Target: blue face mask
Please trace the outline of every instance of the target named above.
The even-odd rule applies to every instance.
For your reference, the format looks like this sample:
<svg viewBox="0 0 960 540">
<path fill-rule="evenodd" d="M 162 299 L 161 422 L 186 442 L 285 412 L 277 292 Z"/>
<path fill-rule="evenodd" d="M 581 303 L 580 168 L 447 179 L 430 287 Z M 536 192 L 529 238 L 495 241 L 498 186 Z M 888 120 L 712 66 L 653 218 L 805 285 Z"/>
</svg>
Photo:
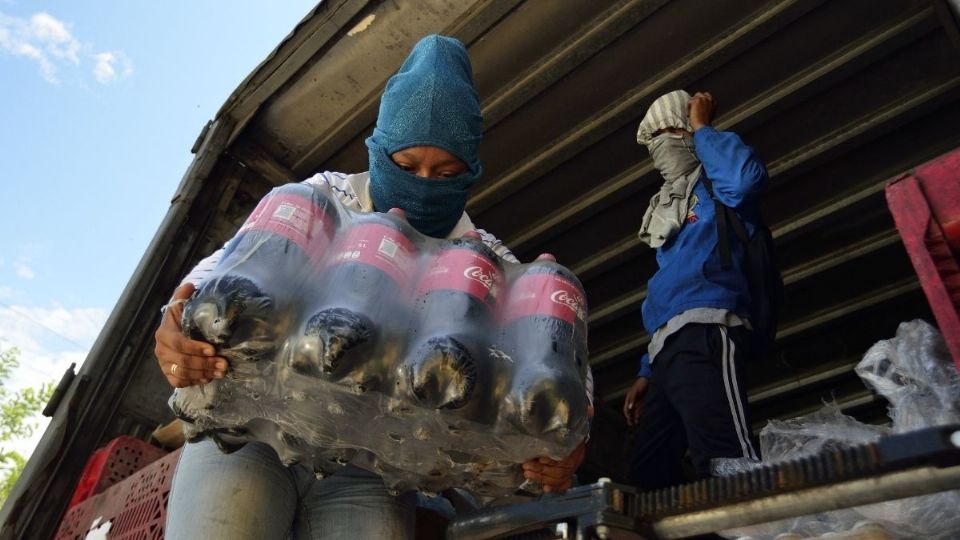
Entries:
<svg viewBox="0 0 960 540">
<path fill-rule="evenodd" d="M 478 148 L 482 134 L 482 119 L 479 102 L 472 80 L 472 70 L 466 50 L 460 42 L 452 38 L 434 35 L 420 39 L 397 73 L 387 82 L 373 135 L 366 140 L 369 151 L 370 183 L 375 210 L 383 212 L 395 207 L 403 209 L 412 225 L 423 234 L 441 238 L 448 235 L 462 215 L 470 188 L 480 176 L 482 169 L 478 157 Z M 401 169 L 389 157 L 395 152 L 415 146 L 433 146 L 445 150 L 466 164 L 466 171 L 452 178 L 438 179 L 420 178 Z"/>
<path fill-rule="evenodd" d="M 395 207 L 403 209 L 410 224 L 421 233 L 436 238 L 445 238 L 455 226 L 463 214 L 470 186 L 476 181 L 476 176 L 466 172 L 450 178 L 427 179 L 419 177 L 404 170 L 395 164 L 383 148 L 373 144 L 368 140 L 371 182 L 370 187 L 375 210 L 383 213 Z"/>
</svg>

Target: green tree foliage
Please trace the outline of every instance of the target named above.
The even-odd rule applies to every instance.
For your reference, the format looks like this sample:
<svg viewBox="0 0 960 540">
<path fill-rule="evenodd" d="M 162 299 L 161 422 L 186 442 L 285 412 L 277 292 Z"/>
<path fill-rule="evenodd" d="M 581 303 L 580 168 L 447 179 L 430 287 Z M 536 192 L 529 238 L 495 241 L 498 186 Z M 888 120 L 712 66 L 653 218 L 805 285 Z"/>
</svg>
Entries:
<svg viewBox="0 0 960 540">
<path fill-rule="evenodd" d="M 54 386 L 52 382 L 45 383 L 38 388 L 28 388 L 17 391 L 12 391 L 6 387 L 11 374 L 19 365 L 20 352 L 16 347 L 0 351 L 0 506 L 5 501 L 24 468 L 26 458 L 8 447 L 12 441 L 32 436 L 37 426 L 36 417 L 53 394 Z"/>
</svg>

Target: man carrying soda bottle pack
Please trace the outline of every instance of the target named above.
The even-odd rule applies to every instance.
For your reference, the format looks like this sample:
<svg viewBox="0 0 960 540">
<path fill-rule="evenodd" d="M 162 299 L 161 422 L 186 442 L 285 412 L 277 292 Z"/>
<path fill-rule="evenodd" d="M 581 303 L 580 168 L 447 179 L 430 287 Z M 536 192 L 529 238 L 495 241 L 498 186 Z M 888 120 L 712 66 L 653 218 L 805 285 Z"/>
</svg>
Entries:
<svg viewBox="0 0 960 540">
<path fill-rule="evenodd" d="M 354 174 L 322 171 L 303 183 L 327 186 L 347 208 L 361 212 L 386 212 L 393 208 L 402 208 L 411 226 L 433 238 L 458 238 L 475 229 L 484 243 L 505 261 L 518 262 L 509 249 L 491 234 L 476 228 L 464 210 L 469 190 L 483 172 L 477 153 L 482 134 L 482 118 L 466 48 L 456 39 L 434 35 L 421 39 L 385 88 L 374 133 L 366 141 L 369 151 L 369 172 Z M 249 443 L 230 455 L 221 453 L 211 441 L 207 440 L 186 444 L 176 472 L 168 505 L 167 538 L 241 539 L 300 538 L 413 538 L 414 492 L 393 496 L 378 475 L 350 465 L 320 481 L 306 464 L 282 465 L 273 449 L 262 443 Z M 176 289 L 156 331 L 156 355 L 161 369 L 171 385 L 178 388 L 205 383 L 225 376 L 230 367 L 211 344 L 183 337 L 180 324 L 184 304 L 216 266 L 223 249 L 202 260 Z M 547 458 L 533 459 L 523 465 L 525 478 L 541 483 L 545 491 L 563 491 L 571 485 L 571 477 L 585 456 L 582 443 L 568 458 L 558 461 Z"/>
</svg>

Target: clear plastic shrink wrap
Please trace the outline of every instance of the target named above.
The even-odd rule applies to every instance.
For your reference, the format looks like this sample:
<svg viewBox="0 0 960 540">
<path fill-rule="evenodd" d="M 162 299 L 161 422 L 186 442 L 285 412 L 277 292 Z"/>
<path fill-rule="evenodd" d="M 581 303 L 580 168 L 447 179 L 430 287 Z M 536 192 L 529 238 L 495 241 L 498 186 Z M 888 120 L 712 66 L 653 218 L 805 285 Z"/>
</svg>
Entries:
<svg viewBox="0 0 960 540">
<path fill-rule="evenodd" d="M 895 338 L 878 342 L 870 348 L 854 370 L 866 384 L 889 401 L 890 427 L 864 424 L 842 413 L 836 405 L 829 405 L 812 414 L 784 421 L 770 421 L 759 434 L 764 462 L 776 462 L 799 458 L 821 451 L 872 442 L 887 434 L 908 432 L 926 427 L 960 423 L 960 386 L 956 369 L 937 330 L 921 319 L 900 324 Z M 951 491 L 800 517 L 723 532 L 725 537 L 758 540 L 775 538 L 782 533 L 796 533 L 805 538 L 839 538 L 867 526 L 885 532 L 884 538 L 909 539 L 960 539 L 960 493 Z M 718 459 L 713 463 L 715 474 L 733 474 L 758 465 L 738 459 Z"/>
<path fill-rule="evenodd" d="M 570 271 L 546 257 L 523 265 L 503 262 L 473 233 L 456 240 L 437 240 L 420 234 L 398 213 L 359 213 L 346 209 L 325 188 L 291 183 L 274 189 L 263 199 L 227 247 L 219 263 L 186 305 L 182 322 L 185 335 L 212 343 L 231 364 L 225 379 L 176 390 L 169 403 L 185 424 L 188 438 L 210 436 L 226 451 L 253 440 L 271 444 L 283 461 L 308 463 L 322 477 L 349 462 L 379 473 L 391 489 L 436 491 L 461 486 L 489 499 L 513 494 L 523 480 L 518 464 L 537 456 L 566 457 L 587 434 L 585 379 L 587 367 L 586 301 L 582 286 Z"/>
</svg>

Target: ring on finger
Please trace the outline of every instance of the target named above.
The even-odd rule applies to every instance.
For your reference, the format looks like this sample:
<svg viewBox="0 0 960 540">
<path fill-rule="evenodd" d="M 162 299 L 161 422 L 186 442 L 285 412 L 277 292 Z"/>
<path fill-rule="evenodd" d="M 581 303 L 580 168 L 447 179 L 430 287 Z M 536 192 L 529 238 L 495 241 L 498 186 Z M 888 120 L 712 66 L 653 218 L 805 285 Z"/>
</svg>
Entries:
<svg viewBox="0 0 960 540">
<path fill-rule="evenodd" d="M 171 367 L 171 374 L 176 375 L 177 370 L 179 366 L 175 363 L 173 363 Z"/>
</svg>

